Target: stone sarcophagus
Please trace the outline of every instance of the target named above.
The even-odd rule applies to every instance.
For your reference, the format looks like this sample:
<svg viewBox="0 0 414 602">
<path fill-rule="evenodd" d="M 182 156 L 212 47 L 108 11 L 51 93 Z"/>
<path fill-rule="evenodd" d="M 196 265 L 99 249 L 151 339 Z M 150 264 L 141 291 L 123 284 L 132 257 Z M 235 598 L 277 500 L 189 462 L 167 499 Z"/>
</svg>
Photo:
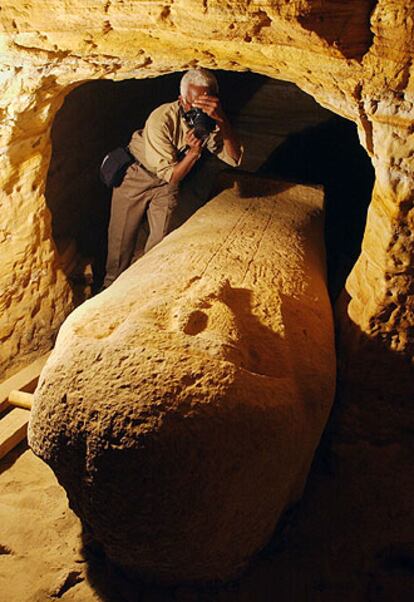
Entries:
<svg viewBox="0 0 414 602">
<path fill-rule="evenodd" d="M 168 583 L 232 578 L 269 539 L 283 510 L 299 498 L 334 397 L 335 357 L 331 309 L 325 285 L 323 238 L 323 192 L 318 188 L 240 177 L 232 188 L 225 189 L 182 226 L 120 276 L 111 287 L 73 312 L 61 328 L 55 348 L 43 372 L 36 393 L 29 431 L 30 446 L 53 470 L 67 493 L 70 504 L 112 561 L 137 573 L 140 577 Z"/>
</svg>

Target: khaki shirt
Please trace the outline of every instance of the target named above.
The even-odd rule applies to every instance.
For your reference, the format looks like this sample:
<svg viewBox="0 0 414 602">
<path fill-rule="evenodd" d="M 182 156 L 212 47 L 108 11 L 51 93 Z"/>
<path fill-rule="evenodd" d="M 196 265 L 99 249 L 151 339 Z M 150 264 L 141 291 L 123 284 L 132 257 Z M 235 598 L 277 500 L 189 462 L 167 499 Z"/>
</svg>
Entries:
<svg viewBox="0 0 414 602">
<path fill-rule="evenodd" d="M 146 169 L 169 183 L 172 176 L 174 167 L 179 161 L 178 153 L 186 147 L 185 136 L 191 129 L 184 119 L 178 101 L 161 105 L 150 114 L 146 122 L 143 130 L 139 130 L 134 133 L 129 144 L 129 150 Z M 236 162 L 225 150 L 221 133 L 217 126 L 206 140 L 203 146 L 221 160 L 234 167 L 240 165 L 241 158 Z"/>
</svg>

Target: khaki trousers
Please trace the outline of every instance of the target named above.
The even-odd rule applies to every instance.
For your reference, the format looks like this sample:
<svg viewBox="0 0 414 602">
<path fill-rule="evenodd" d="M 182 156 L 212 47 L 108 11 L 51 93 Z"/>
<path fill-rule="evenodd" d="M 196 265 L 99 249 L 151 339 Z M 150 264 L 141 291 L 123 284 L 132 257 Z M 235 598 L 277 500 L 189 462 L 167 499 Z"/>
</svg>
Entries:
<svg viewBox="0 0 414 602">
<path fill-rule="evenodd" d="M 108 231 L 108 250 L 104 288 L 108 287 L 133 261 L 140 226 L 146 212 L 149 228 L 149 235 L 144 248 L 144 254 L 161 241 L 166 234 L 171 218 L 172 213 L 177 204 L 178 196 L 178 184 L 170 184 L 150 173 L 137 163 L 133 163 L 128 169 L 121 185 L 113 189 L 110 220 Z"/>
</svg>

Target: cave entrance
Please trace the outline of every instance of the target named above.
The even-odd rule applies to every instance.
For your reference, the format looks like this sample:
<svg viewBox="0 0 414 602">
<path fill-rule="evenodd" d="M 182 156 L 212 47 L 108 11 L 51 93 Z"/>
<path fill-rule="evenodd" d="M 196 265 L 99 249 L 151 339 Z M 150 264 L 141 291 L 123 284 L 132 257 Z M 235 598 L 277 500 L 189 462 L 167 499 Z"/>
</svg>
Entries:
<svg viewBox="0 0 414 602">
<path fill-rule="evenodd" d="M 223 105 L 246 149 L 242 167 L 245 171 L 302 183 L 324 185 L 326 198 L 326 221 L 325 226 L 329 288 L 333 301 L 339 293 L 359 253 L 374 180 L 374 171 L 367 155 L 359 142 L 355 124 L 321 107 L 316 101 L 293 84 L 272 79 L 257 74 L 217 71 Z M 46 184 L 46 201 L 51 212 L 53 234 L 62 265 L 79 296 L 79 302 L 102 284 L 106 252 L 106 236 L 110 206 L 110 192 L 99 180 L 99 166 L 106 153 L 116 147 L 127 145 L 133 131 L 142 127 L 148 114 L 159 105 L 177 99 L 181 72 L 150 79 L 115 82 L 107 80 L 89 82 L 81 85 L 67 95 L 63 105 L 56 115 L 52 129 L 52 156 Z M 187 215 L 181 215 L 181 221 L 205 201 L 196 174 L 190 174 L 188 181 L 195 192 L 192 203 L 186 203 Z M 209 173 L 211 177 L 226 166 L 219 161 Z"/>
</svg>

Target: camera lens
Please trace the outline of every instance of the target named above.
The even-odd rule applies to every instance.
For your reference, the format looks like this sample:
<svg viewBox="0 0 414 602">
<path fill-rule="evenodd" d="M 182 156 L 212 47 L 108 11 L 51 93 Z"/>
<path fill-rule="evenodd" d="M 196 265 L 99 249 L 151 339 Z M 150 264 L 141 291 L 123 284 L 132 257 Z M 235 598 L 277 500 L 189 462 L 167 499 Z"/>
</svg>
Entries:
<svg viewBox="0 0 414 602">
<path fill-rule="evenodd" d="M 192 108 L 184 114 L 184 116 L 188 124 L 194 129 L 194 133 L 197 138 L 202 139 L 208 136 L 210 132 L 214 129 L 215 125 L 215 121 L 211 118 L 199 108 Z"/>
</svg>

